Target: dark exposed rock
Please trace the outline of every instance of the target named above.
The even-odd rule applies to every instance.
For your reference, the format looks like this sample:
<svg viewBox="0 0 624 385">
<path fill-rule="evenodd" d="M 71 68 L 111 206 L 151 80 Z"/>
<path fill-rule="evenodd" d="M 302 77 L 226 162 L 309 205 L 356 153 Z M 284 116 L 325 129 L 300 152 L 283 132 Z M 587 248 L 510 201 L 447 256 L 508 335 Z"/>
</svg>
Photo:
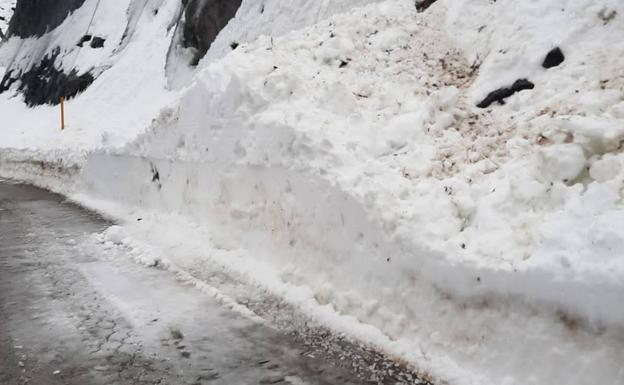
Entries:
<svg viewBox="0 0 624 385">
<path fill-rule="evenodd" d="M 92 39 L 92 35 L 86 34 L 88 35 L 84 35 L 77 44 L 77 46 L 82 47 L 83 47 L 84 43 L 88 42 Z"/>
<path fill-rule="evenodd" d="M 13 69 L 7 72 L 0 83 L 0 93 L 4 92 L 17 82 L 19 82 L 18 90 L 24 94 L 26 104 L 30 106 L 45 104 L 58 104 L 62 95 L 69 99 L 83 91 L 94 81 L 94 77 L 88 73 L 78 75 L 77 70 L 71 70 L 68 74 L 55 66 L 56 59 L 60 53 L 60 48 L 57 48 L 49 54 L 44 56 L 40 63 L 32 67 L 26 72 L 15 75 Z"/>
<path fill-rule="evenodd" d="M 542 65 L 546 69 L 558 66 L 565 60 L 565 57 L 563 53 L 559 47 L 557 47 L 553 49 L 546 55 Z"/>
<path fill-rule="evenodd" d="M 96 36 L 91 40 L 90 47 L 93 48 L 100 48 L 104 47 L 105 39 L 101 37 Z"/>
<path fill-rule="evenodd" d="M 498 89 L 489 93 L 487 97 L 476 106 L 480 108 L 485 108 L 489 107 L 492 103 L 497 102 L 501 104 L 505 104 L 504 98 L 505 99 L 520 91 L 532 89 L 536 86 L 533 83 L 526 79 L 519 79 L 514 82 L 512 86 Z"/>
<path fill-rule="evenodd" d="M 185 10 L 185 20 L 183 28 L 183 46 L 186 48 L 193 48 L 196 50 L 191 64 L 196 65 L 206 53 L 216 38 L 218 34 L 228 23 L 235 15 L 240 5 L 242 0 L 187 0 Z"/>
<path fill-rule="evenodd" d="M 34 36 L 41 36 L 47 31 L 52 30 L 63 22 L 69 13 L 82 6 L 85 0 L 19 0 L 16 5 L 14 14 L 10 22 L 7 35 L 10 36 L 18 36 L 24 38 Z"/>
<path fill-rule="evenodd" d="M 437 1 L 438 0 L 416 0 L 415 5 L 418 12 L 422 12 L 424 11 Z"/>
<path fill-rule="evenodd" d="M 17 76 L 13 76 L 14 70 L 11 69 L 6 71 L 1 82 L 0 83 L 0 93 L 2 93 L 11 88 L 14 83 L 18 80 Z"/>
</svg>

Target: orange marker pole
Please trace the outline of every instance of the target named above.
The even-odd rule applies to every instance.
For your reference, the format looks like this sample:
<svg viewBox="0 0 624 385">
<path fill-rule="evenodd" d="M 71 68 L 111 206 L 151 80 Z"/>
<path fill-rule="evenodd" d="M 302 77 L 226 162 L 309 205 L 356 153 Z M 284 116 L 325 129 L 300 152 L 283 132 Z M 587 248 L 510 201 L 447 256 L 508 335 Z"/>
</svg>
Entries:
<svg viewBox="0 0 624 385">
<path fill-rule="evenodd" d="M 65 99 L 62 95 L 60 99 L 61 113 L 61 130 L 64 130 L 65 126 L 65 120 L 64 101 Z"/>
</svg>

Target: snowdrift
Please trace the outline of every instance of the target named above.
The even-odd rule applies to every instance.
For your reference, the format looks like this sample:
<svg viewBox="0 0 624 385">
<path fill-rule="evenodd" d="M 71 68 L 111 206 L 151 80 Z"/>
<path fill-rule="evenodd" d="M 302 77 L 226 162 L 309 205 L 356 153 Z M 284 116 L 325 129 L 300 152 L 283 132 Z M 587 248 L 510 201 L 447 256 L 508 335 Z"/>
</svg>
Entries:
<svg viewBox="0 0 624 385">
<path fill-rule="evenodd" d="M 624 219 L 623 204 L 624 77 L 623 6 L 617 1 L 566 0 L 546 3 L 503 1 L 437 1 L 419 14 L 412 1 L 302 2 L 244 2 L 196 68 L 185 67 L 182 54 L 174 72 L 166 71 L 172 32 L 163 35 L 162 27 L 176 14 L 173 3 L 166 18 L 160 10 L 154 22 L 138 22 L 135 37 L 87 91 L 73 101 L 74 108 L 96 109 L 114 122 L 93 122 L 79 114 L 84 133 L 54 133 L 42 123 L 54 112 L 46 107 L 27 113 L 44 134 L 28 144 L 16 127 L 10 128 L 0 156 L 1 175 L 30 179 L 73 195 L 76 199 L 126 220 L 104 236 L 112 243 L 152 245 L 142 252 L 193 271 L 208 257 L 281 296 L 337 329 L 373 344 L 452 384 L 617 384 L 623 382 Z M 158 81 L 143 91 L 130 68 L 141 54 L 156 58 L 148 74 Z M 136 85 L 135 92 L 120 96 L 121 114 L 114 114 L 109 104 L 122 88 L 120 80 Z M 2 113 L 22 102 L 3 99 Z M 57 174 L 71 164 L 62 188 Z M 518 81 L 530 82 L 533 86 L 514 89 Z M 12 108 L 15 119 L 27 110 Z"/>
</svg>

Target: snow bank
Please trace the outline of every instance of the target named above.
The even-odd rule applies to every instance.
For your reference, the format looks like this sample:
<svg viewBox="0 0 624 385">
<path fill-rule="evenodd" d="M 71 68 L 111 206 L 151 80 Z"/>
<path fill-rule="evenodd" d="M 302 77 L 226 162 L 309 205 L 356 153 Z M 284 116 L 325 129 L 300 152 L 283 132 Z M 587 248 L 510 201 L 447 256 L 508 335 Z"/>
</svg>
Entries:
<svg viewBox="0 0 624 385">
<path fill-rule="evenodd" d="M 290 287 L 307 287 L 309 299 L 375 327 L 388 337 L 383 346 L 437 375 L 457 383 L 585 383 L 598 377 L 608 382 L 621 380 L 621 346 L 616 337 L 624 320 L 621 247 L 622 236 L 613 230 L 621 220 L 621 115 L 616 115 L 622 88 L 604 87 L 604 79 L 615 83 L 621 63 L 588 63 L 599 48 L 594 34 L 617 36 L 622 26 L 601 21 L 602 8 L 585 10 L 585 2 L 562 3 L 567 15 L 559 20 L 561 8 L 505 2 L 485 4 L 438 2 L 420 17 L 408 1 L 391 1 L 348 12 L 281 38 L 262 37 L 203 69 L 178 106 L 163 112 L 148 133 L 116 156 L 92 156 L 84 172 L 87 190 L 99 197 L 140 207 L 179 213 L 202 223 L 216 223 L 229 231 L 230 243 L 246 249 L 248 264 L 264 264 L 264 284 L 274 288 L 276 280 Z M 473 106 L 490 91 L 526 76 L 536 83 L 536 90 L 515 95 L 506 104 L 483 111 Z M 545 54 L 559 44 L 568 55 L 561 67 L 545 70 L 540 66 Z M 545 23 L 512 23 L 519 14 L 526 19 L 543 12 Z M 532 46 L 522 43 L 534 35 L 553 39 Z M 112 189 L 103 168 L 115 170 L 114 179 L 121 182 Z M 484 28 L 468 25 L 467 21 L 494 20 Z M 589 93 L 603 108 L 589 107 L 585 101 Z M 586 356 L 582 371 L 571 357 Z M 517 39 L 508 40 L 508 28 L 515 28 Z M 563 45 L 574 34 L 575 48 Z M 548 364 L 536 369 L 535 359 Z M 559 27 L 560 36 L 546 33 Z M 135 230 L 152 240 L 148 231 Z"/>
<path fill-rule="evenodd" d="M 282 39 L 263 39 L 206 68 L 175 110 L 164 112 L 152 131 L 126 149 L 127 153 L 153 158 L 188 160 L 228 167 L 284 168 L 324 180 L 353 197 L 381 226 L 384 237 L 424 246 L 447 261 L 503 273 L 552 274 L 550 282 L 586 280 L 585 285 L 593 287 L 593 273 L 611 277 L 615 287 L 622 276 L 621 258 L 602 245 L 608 255 L 598 260 L 580 256 L 578 250 L 597 256 L 598 250 L 585 235 L 574 239 L 590 244 L 568 248 L 568 262 L 541 250 L 558 234 L 547 231 L 550 221 L 563 214 L 568 225 L 586 223 L 590 215 L 598 224 L 619 212 L 618 199 L 622 177 L 618 150 L 623 128 L 620 118 L 606 114 L 589 118 L 578 100 L 553 100 L 541 91 L 516 97 L 508 105 L 485 113 L 472 106 L 479 88 L 492 89 L 502 84 L 486 80 L 500 78 L 500 71 L 487 70 L 488 56 L 479 77 L 475 77 L 474 64 L 459 54 L 452 39 L 431 22 L 443 18 L 446 10 L 439 4 L 420 20 L 405 2 L 390 2 L 338 17 Z M 591 67 L 569 59 L 552 82 L 537 63 L 529 73 L 543 76 L 537 90 L 568 86 L 581 67 L 591 77 Z M 592 319 L 597 306 L 602 308 L 596 318 L 621 323 L 623 314 L 612 311 L 611 304 L 593 301 L 583 315 Z M 546 111 L 572 107 L 582 109 L 579 115 L 550 116 Z M 527 107 L 514 111 L 511 105 L 523 96 Z M 543 291 L 521 284 L 513 291 Z M 518 9 L 491 10 L 487 11 L 517 14 Z M 612 90 L 604 89 L 596 97 L 608 97 Z M 547 300 L 548 292 L 529 294 Z M 614 79 L 619 66 L 612 67 L 610 77 Z M 591 28 L 605 28 L 601 23 L 594 23 Z M 450 12 L 449 25 L 457 25 Z M 547 48 L 535 56 L 543 58 Z M 582 212 L 571 210 L 575 203 Z M 509 79 L 527 75 L 515 73 Z"/>
<path fill-rule="evenodd" d="M 622 340 L 624 285 L 622 214 L 624 114 L 622 40 L 624 7 L 617 1 L 562 0 L 557 2 L 471 1 L 439 0 L 425 12 L 418 15 L 411 0 L 394 0 L 348 9 L 346 2 L 298 2 L 311 8 L 266 1 L 264 13 L 248 1 L 219 37 L 188 87 L 171 93 L 167 102 L 139 103 L 148 113 L 158 106 L 160 114 L 137 140 L 138 127 L 114 143 L 128 145 L 88 155 L 75 191 L 83 202 L 112 210 L 126 218 L 123 234 L 153 245 L 146 253 L 162 252 L 170 262 L 193 271 L 205 256 L 278 293 L 337 328 L 375 344 L 454 384 L 579 384 L 624 382 Z M 536 85 L 484 110 L 475 105 L 489 93 L 520 79 L 528 79 Z M 558 45 L 566 57 L 561 65 L 547 70 L 541 66 L 546 54 Z M 232 40 L 243 44 L 226 55 Z M 164 81 L 155 86 L 165 88 L 164 73 L 151 72 Z M 149 100 L 149 89 L 140 93 L 139 100 Z M 117 75 L 116 64 L 104 74 Z M 75 100 L 95 100 L 87 94 Z"/>
</svg>

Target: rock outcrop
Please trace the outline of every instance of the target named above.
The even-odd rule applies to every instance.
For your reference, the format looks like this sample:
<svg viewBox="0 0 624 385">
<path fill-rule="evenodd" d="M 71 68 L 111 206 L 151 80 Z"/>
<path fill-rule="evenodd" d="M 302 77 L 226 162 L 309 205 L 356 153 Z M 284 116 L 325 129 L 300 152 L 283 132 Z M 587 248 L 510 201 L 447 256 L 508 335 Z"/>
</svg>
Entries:
<svg viewBox="0 0 624 385">
<path fill-rule="evenodd" d="M 60 25 L 71 12 L 81 7 L 86 0 L 56 0 L 52 1 L 46 0 L 19 0 L 16 5 L 15 11 L 10 22 L 7 35 L 25 38 L 35 36 L 41 36 L 47 31 L 51 30 Z"/>
<path fill-rule="evenodd" d="M 191 64 L 196 65 L 206 53 L 216 38 L 219 33 L 235 15 L 241 4 L 242 0 L 188 0 L 185 9 L 185 19 L 183 29 L 182 43 L 185 48 L 192 48 L 195 50 Z"/>
</svg>

